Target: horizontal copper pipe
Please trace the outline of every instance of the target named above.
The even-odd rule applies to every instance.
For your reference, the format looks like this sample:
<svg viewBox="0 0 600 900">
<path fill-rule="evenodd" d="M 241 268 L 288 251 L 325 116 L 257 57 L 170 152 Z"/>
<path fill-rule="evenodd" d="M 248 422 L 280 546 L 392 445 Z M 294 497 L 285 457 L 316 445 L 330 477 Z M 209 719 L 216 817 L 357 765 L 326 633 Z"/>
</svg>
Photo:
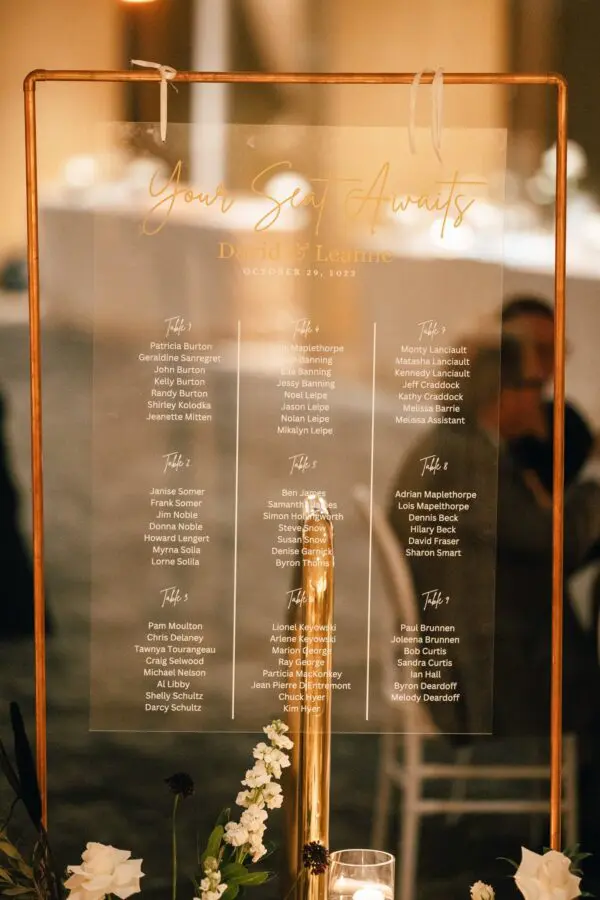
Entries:
<svg viewBox="0 0 600 900">
<path fill-rule="evenodd" d="M 244 83 L 267 84 L 340 84 L 354 85 L 365 84 L 381 85 L 410 84 L 416 73 L 331 73 L 325 74 L 303 73 L 212 72 L 179 72 L 170 80 L 182 83 Z M 29 73 L 24 80 L 25 90 L 32 89 L 36 82 L 52 81 L 143 82 L 161 81 L 159 70 L 50 70 L 38 69 Z M 539 74 L 450 73 L 444 73 L 444 84 L 451 85 L 567 85 L 564 76 L 555 73 Z M 433 73 L 422 74 L 421 83 L 432 83 Z"/>
</svg>

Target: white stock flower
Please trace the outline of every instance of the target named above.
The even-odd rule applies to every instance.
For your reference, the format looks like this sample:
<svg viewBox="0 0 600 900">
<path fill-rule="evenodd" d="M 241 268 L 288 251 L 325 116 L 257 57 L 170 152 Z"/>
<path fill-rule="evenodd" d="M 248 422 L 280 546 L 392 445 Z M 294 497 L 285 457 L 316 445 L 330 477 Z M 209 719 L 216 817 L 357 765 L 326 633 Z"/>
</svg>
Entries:
<svg viewBox="0 0 600 900">
<path fill-rule="evenodd" d="M 260 806 L 262 798 L 258 789 L 256 789 L 251 791 L 247 790 L 239 792 L 236 798 L 236 804 L 242 807 L 246 808 L 255 803 Z"/>
<path fill-rule="evenodd" d="M 250 832 L 256 832 L 262 828 L 264 833 L 264 823 L 268 817 L 268 813 L 256 805 L 252 805 L 241 814 L 240 823 Z"/>
<path fill-rule="evenodd" d="M 477 881 L 470 887 L 470 895 L 473 900 L 495 900 L 495 893 L 492 886 L 481 881 Z"/>
<path fill-rule="evenodd" d="M 247 770 L 245 779 L 242 781 L 242 785 L 252 788 L 262 787 L 271 781 L 271 776 L 265 764 L 261 759 L 255 763 L 252 769 Z"/>
<path fill-rule="evenodd" d="M 230 822 L 226 824 L 225 829 L 224 841 L 235 847 L 241 846 L 247 843 L 249 838 L 248 831 L 241 823 Z"/>
<path fill-rule="evenodd" d="M 259 861 L 267 852 L 266 847 L 260 842 L 251 846 L 252 862 L 255 863 Z"/>
<path fill-rule="evenodd" d="M 253 750 L 253 755 L 255 759 L 259 760 L 263 760 L 267 762 L 270 756 L 277 749 L 264 742 L 259 742 Z"/>
<path fill-rule="evenodd" d="M 204 868 L 207 875 L 200 883 L 200 888 L 202 895 L 202 900 L 217 900 L 227 890 L 227 885 L 221 882 L 221 872 L 214 866 L 218 866 L 217 860 L 213 857 L 209 857 L 204 864 Z"/>
<path fill-rule="evenodd" d="M 576 876 L 570 871 L 571 861 L 563 854 L 557 851 L 552 850 L 541 855 L 522 847 L 522 859 L 515 876 L 516 885 L 526 900 L 573 900 L 580 895 L 580 878 Z"/>
<path fill-rule="evenodd" d="M 263 840 L 264 835 L 266 831 L 266 824 L 258 824 L 249 834 L 249 845 L 251 850 L 255 848 L 261 844 Z"/>
<path fill-rule="evenodd" d="M 293 746 L 293 742 L 286 736 L 286 732 L 290 729 L 280 720 L 275 720 L 269 725 L 264 727 L 263 730 L 270 742 L 276 747 L 283 749 L 291 749 Z"/>
<path fill-rule="evenodd" d="M 140 891 L 140 879 L 144 874 L 141 870 L 142 860 L 131 860 L 131 851 L 123 851 L 111 846 L 93 842 L 88 842 L 82 856 L 82 864 L 68 867 L 70 876 L 65 882 L 65 886 L 70 891 L 69 900 L 101 900 L 109 893 L 123 900 Z"/>
<path fill-rule="evenodd" d="M 283 803 L 283 795 L 281 785 L 275 782 L 272 782 L 264 786 L 261 799 L 268 809 L 273 809 L 280 808 Z"/>
<path fill-rule="evenodd" d="M 201 882 L 201 900 L 219 900 L 222 895 L 227 889 L 227 884 L 220 884 L 213 890 L 204 890 Z"/>
<path fill-rule="evenodd" d="M 253 754 L 256 759 L 263 762 L 267 770 L 271 775 L 277 779 L 281 777 L 281 770 L 289 766 L 290 762 L 288 755 L 276 748 L 261 742 L 253 749 Z"/>
</svg>

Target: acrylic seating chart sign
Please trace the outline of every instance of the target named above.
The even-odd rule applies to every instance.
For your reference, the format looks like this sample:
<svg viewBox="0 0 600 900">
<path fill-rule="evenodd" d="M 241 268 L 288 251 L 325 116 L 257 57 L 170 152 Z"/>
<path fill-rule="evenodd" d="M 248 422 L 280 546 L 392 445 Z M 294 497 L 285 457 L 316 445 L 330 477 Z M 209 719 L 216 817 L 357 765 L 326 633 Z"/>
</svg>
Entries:
<svg viewBox="0 0 600 900">
<path fill-rule="evenodd" d="M 484 239 L 501 260 L 506 136 L 502 129 L 445 129 L 441 162 L 436 158 L 428 129 L 416 130 L 416 154 L 411 154 L 406 129 L 229 125 L 225 134 L 228 165 L 218 177 L 189 174 L 190 128 L 171 124 L 163 145 L 155 125 L 114 125 L 110 137 L 131 158 L 132 188 L 124 197 L 105 182 L 94 207 L 91 664 L 90 729 L 101 731 L 255 732 L 271 717 L 287 718 L 302 707 L 318 709 L 331 689 L 333 732 L 405 732 L 407 714 L 423 713 L 424 730 L 491 732 L 497 463 L 496 443 L 481 437 L 479 414 L 498 393 L 502 266 L 487 265 L 475 297 L 466 283 L 460 309 L 446 303 L 444 282 L 432 276 L 425 292 L 412 284 L 410 261 L 403 272 L 387 246 L 400 230 L 418 231 L 451 262 L 456 249 Z M 311 490 L 325 493 L 335 529 L 335 604 L 333 625 L 295 635 L 292 611 L 307 600 L 299 583 L 302 502 Z M 381 577 L 379 520 L 391 523 L 399 564 L 410 576 L 411 591 L 399 598 Z M 485 341 L 485 368 L 474 371 L 474 349 Z"/>
</svg>

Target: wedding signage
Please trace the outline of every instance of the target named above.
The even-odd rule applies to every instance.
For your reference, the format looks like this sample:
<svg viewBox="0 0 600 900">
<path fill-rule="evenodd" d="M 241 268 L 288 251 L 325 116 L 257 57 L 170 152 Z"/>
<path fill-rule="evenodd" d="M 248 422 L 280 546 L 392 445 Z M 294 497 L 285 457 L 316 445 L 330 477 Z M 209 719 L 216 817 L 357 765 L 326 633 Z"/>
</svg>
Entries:
<svg viewBox="0 0 600 900">
<path fill-rule="evenodd" d="M 154 126 L 119 125 L 112 130 L 117 144 L 143 157 L 144 177 L 126 199 L 97 207 L 94 218 L 91 729 L 120 731 L 255 731 L 265 717 L 286 718 L 307 709 L 317 712 L 330 692 L 334 732 L 403 731 L 406 707 L 434 710 L 461 708 L 473 674 L 465 662 L 474 639 L 484 643 L 488 669 L 478 673 L 480 707 L 475 731 L 490 730 L 495 562 L 478 554 L 472 535 L 484 512 L 495 511 L 497 471 L 494 451 L 475 469 L 468 461 L 475 416 L 472 336 L 484 326 L 491 349 L 498 349 L 502 266 L 487 265 L 477 285 L 465 284 L 455 249 L 501 258 L 506 135 L 499 130 L 444 131 L 443 163 L 436 159 L 426 129 L 419 136 L 420 153 L 411 155 L 403 128 L 230 126 L 225 130 L 233 162 L 222 182 L 191 183 L 183 147 L 194 143 L 183 126 L 170 126 L 167 146 L 151 142 Z M 334 529 L 336 597 L 334 623 L 300 632 L 292 612 L 306 601 L 301 585 L 301 520 L 304 497 L 317 490 L 325 496 Z M 373 515 L 380 509 L 392 524 L 400 557 L 414 578 L 414 597 L 393 598 L 381 580 Z M 104 647 L 117 645 L 119 665 L 106 669 Z M 366 489 L 369 523 L 362 519 L 355 496 Z M 109 477 L 119 491 L 104 491 Z"/>
</svg>

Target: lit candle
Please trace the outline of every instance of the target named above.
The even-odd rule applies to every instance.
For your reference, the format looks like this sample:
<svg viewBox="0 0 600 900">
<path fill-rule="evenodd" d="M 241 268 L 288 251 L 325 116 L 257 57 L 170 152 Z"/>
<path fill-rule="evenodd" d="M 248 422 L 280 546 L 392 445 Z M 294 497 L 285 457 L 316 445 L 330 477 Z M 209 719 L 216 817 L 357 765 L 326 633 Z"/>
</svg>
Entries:
<svg viewBox="0 0 600 900">
<path fill-rule="evenodd" d="M 355 892 L 353 896 L 353 900 L 385 900 L 385 894 L 375 886 L 369 887 L 362 888 Z"/>
</svg>

